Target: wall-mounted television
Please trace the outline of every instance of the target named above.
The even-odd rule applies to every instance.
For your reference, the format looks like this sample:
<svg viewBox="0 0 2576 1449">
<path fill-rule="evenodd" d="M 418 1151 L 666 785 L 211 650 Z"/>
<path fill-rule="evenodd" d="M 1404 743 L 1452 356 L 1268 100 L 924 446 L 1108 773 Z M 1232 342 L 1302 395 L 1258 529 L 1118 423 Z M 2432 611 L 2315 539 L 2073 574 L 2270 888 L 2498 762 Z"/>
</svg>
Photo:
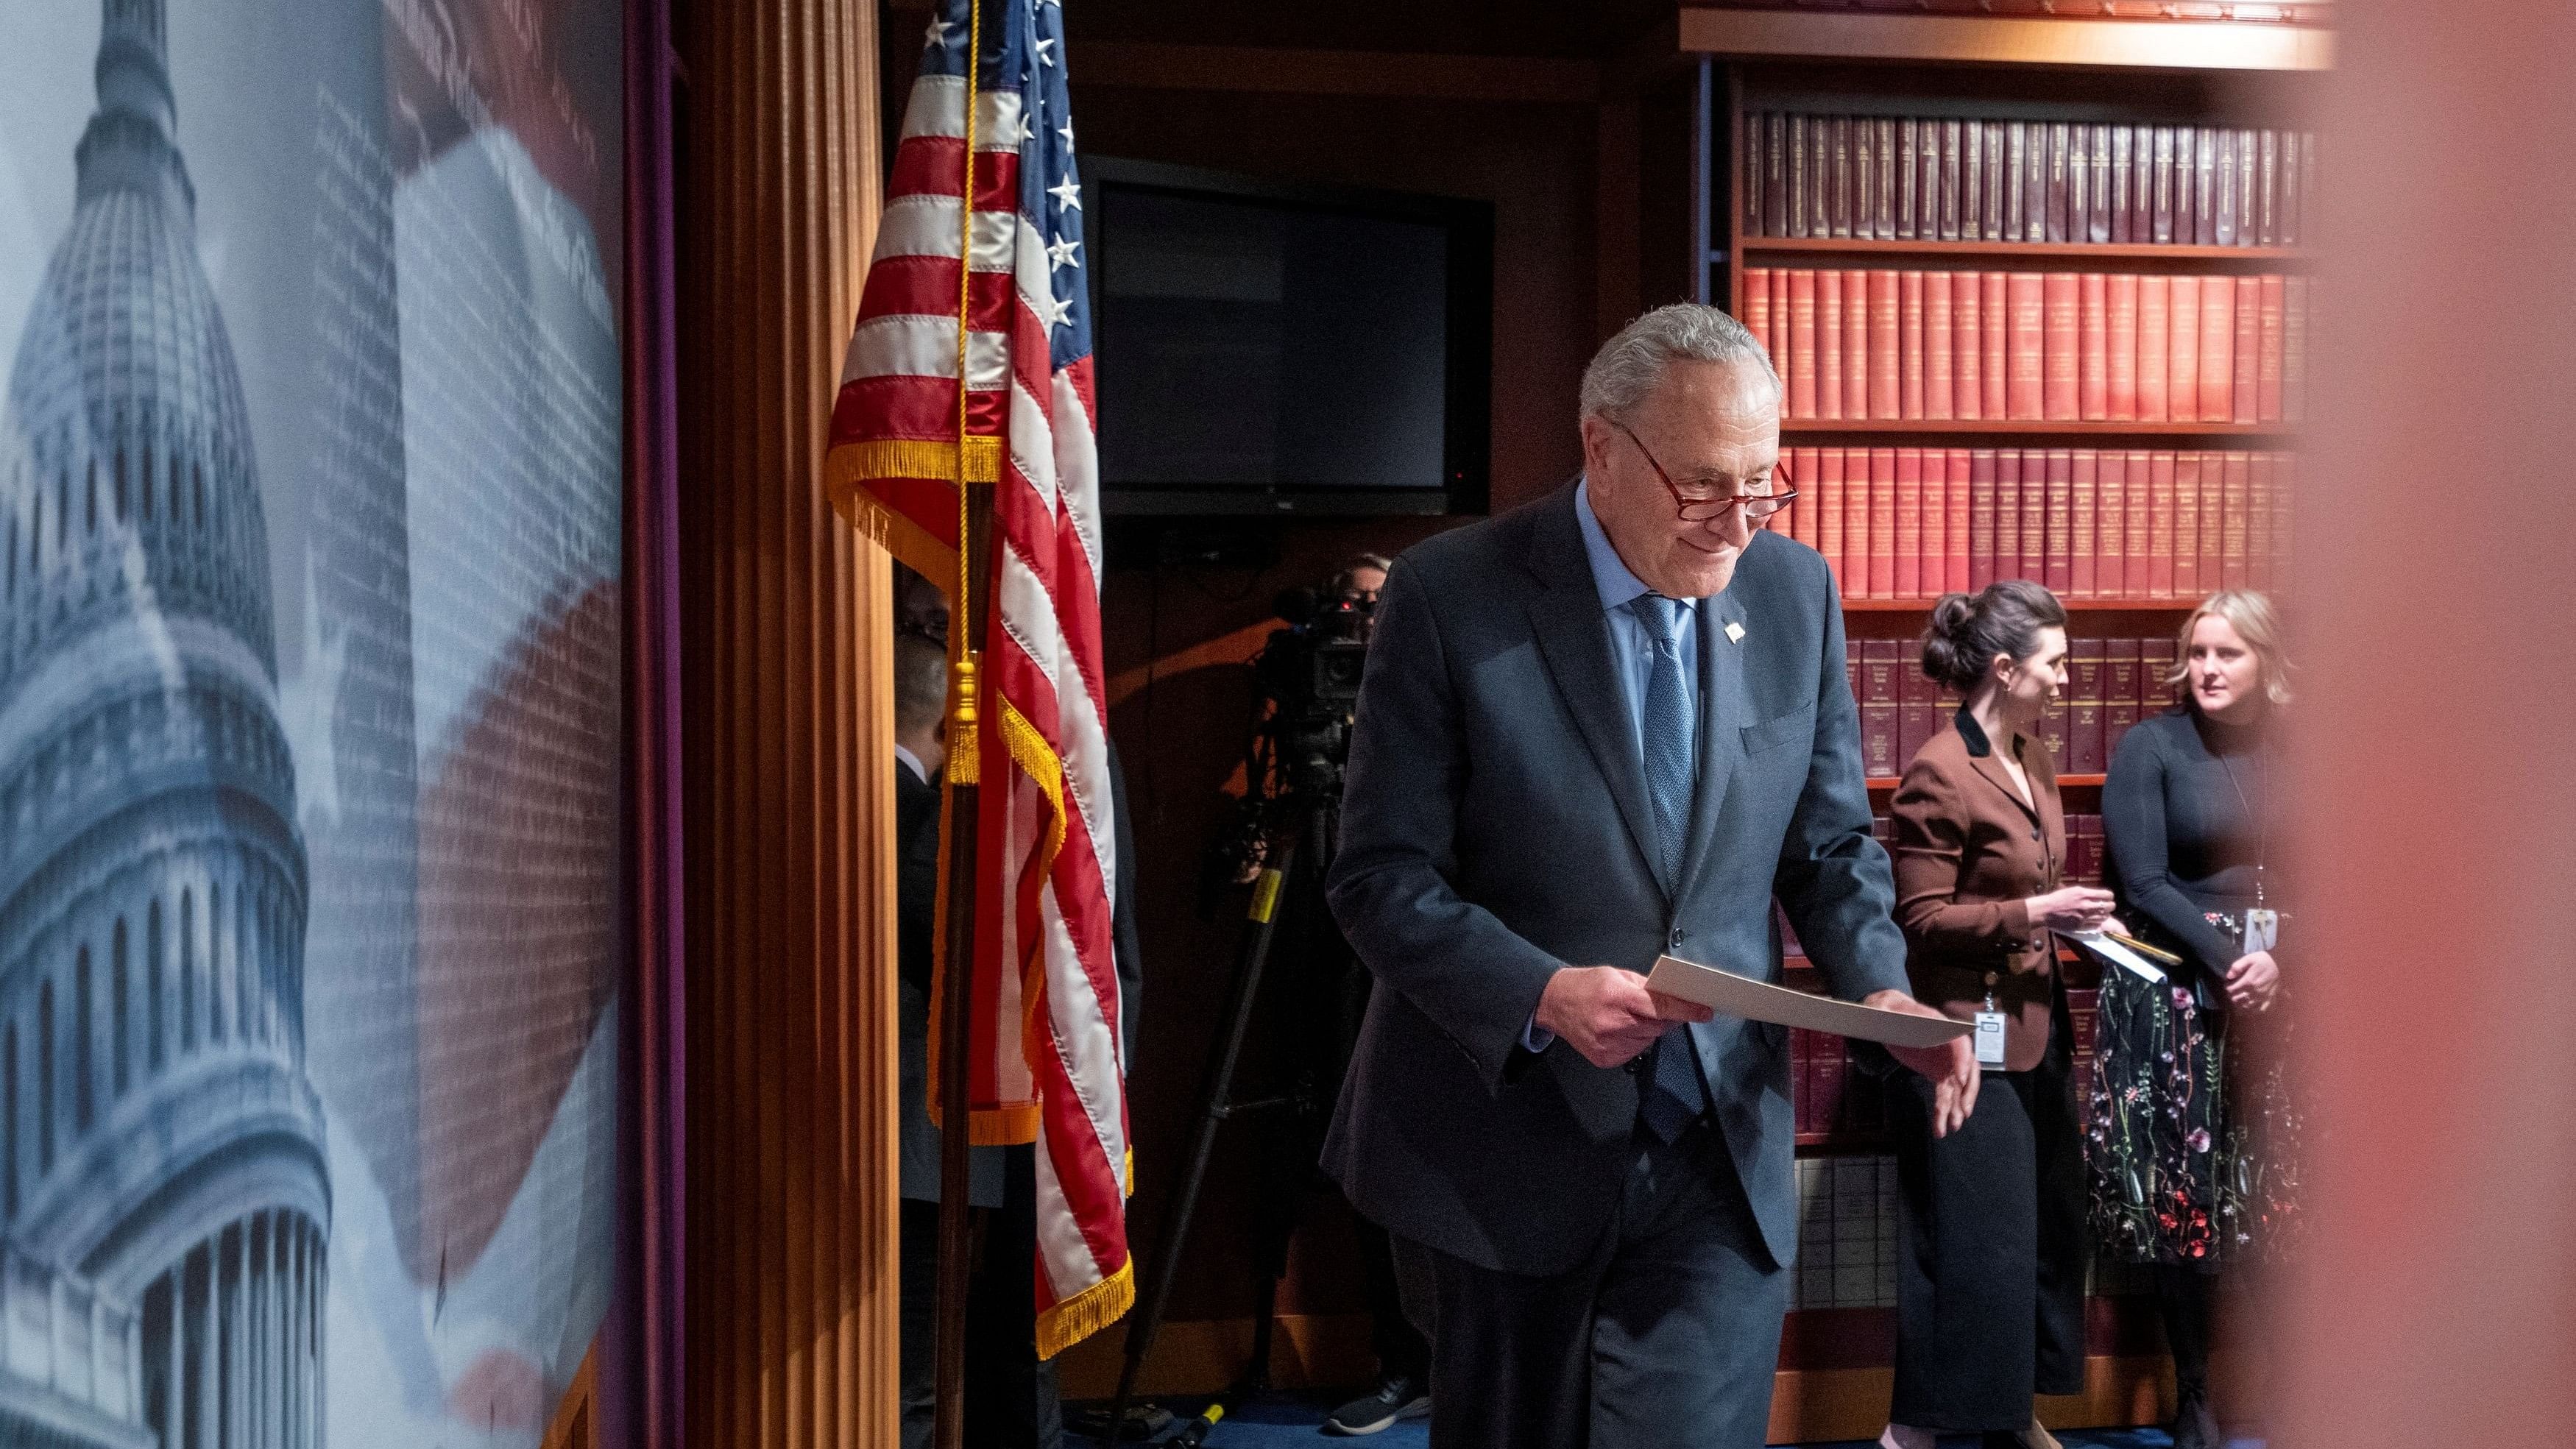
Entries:
<svg viewBox="0 0 2576 1449">
<path fill-rule="evenodd" d="M 1489 202 L 1285 183 L 1154 163 L 1085 157 L 1083 203 L 1094 339 L 1103 508 L 1111 514 L 1328 516 L 1483 513 L 1488 491 L 1493 219 Z"/>
</svg>

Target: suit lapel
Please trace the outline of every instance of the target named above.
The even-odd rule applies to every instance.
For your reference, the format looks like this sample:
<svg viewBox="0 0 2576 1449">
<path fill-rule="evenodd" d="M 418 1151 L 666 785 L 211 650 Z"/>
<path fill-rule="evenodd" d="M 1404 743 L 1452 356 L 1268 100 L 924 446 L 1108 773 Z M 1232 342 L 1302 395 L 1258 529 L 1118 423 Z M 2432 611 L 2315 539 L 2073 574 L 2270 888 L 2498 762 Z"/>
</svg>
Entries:
<svg viewBox="0 0 2576 1449">
<path fill-rule="evenodd" d="M 1614 671 L 1606 621 L 1573 512 L 1575 497 L 1570 487 L 1560 494 L 1560 502 L 1544 510 L 1534 531 L 1531 566 L 1545 586 L 1526 605 L 1547 667 L 1605 781 L 1650 877 L 1670 893 L 1654 864 L 1661 858 L 1643 775 L 1624 703 L 1625 695 Z"/>
<path fill-rule="evenodd" d="M 1699 673 L 1698 774 L 1686 838 L 1680 883 L 1695 881 L 1714 845 L 1724 798 L 1741 751 L 1741 727 L 1745 722 L 1741 641 L 1728 637 L 1728 625 L 1742 626 L 1742 608 L 1724 591 L 1702 602 L 1698 618 Z"/>
</svg>

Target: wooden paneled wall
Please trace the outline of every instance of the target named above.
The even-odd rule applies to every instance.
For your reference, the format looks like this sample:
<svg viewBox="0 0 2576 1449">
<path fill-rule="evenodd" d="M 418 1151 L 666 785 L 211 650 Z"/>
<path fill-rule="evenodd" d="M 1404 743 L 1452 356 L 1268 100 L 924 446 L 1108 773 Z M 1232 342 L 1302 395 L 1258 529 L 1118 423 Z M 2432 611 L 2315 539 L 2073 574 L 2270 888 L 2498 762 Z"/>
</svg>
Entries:
<svg viewBox="0 0 2576 1449">
<path fill-rule="evenodd" d="M 818 488 L 828 417 L 881 201 L 875 7 L 860 0 L 686 6 L 676 28 L 684 81 L 678 141 L 680 453 L 688 977 L 687 1443 L 738 1449 L 894 1445 L 897 1347 L 891 697 L 887 656 L 890 564 L 831 511 Z"/>
</svg>

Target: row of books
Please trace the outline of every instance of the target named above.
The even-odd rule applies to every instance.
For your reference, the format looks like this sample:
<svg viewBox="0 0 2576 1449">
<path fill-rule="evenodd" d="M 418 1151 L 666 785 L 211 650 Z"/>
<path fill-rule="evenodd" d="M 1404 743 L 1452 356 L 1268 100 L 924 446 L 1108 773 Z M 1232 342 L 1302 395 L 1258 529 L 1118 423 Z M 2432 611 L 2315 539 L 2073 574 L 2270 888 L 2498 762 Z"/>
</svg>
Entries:
<svg viewBox="0 0 2576 1449">
<path fill-rule="evenodd" d="M 2315 185 L 2316 134 L 2294 130 L 1758 112 L 1745 117 L 1742 208 L 1746 234 L 1766 238 L 2297 246 L 2305 235 L 2304 214 Z"/>
<path fill-rule="evenodd" d="M 2052 449 L 1793 447 L 1782 451 L 1797 499 L 1765 524 L 1824 554 L 1848 600 L 1911 600 L 1980 589 L 1999 578 L 2028 578 L 2071 600 L 2193 601 L 2218 588 L 2272 589 L 2288 578 L 2298 480 L 2295 454 L 2269 451 L 2162 451 L 2076 448 Z"/>
<path fill-rule="evenodd" d="M 2069 669 L 2059 702 L 2042 717 L 2041 738 L 2061 774 L 2101 775 L 2127 728 L 2175 703 L 2175 690 L 2166 682 L 2177 664 L 2177 643 L 2172 637 L 2148 638 L 2070 638 Z M 1847 640 L 1847 666 L 1861 717 L 1863 759 L 1868 775 L 1881 779 L 1897 776 L 1923 744 L 1947 726 L 1961 703 L 1956 693 L 1926 678 L 1920 667 L 1919 644 L 1909 640 Z M 2070 844 L 2069 869 L 2080 863 L 2098 877 L 2098 854 L 2079 863 Z"/>
<path fill-rule="evenodd" d="M 1763 343 L 1785 385 L 1784 416 L 1792 420 L 1946 420 L 2270 423 L 2297 420 L 2303 415 L 2306 333 L 2312 282 L 2298 276 L 2176 276 L 2117 273 L 1796 269 L 1754 267 L 1744 271 L 1743 322 Z"/>
</svg>

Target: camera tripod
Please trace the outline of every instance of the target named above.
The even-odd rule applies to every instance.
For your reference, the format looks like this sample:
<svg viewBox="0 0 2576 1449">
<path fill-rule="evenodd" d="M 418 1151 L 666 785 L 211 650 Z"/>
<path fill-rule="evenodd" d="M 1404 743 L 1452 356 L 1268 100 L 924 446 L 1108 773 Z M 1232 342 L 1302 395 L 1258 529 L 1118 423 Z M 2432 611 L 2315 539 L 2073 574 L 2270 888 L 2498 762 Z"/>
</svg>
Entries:
<svg viewBox="0 0 2576 1449">
<path fill-rule="evenodd" d="M 1111 1443 L 1121 1438 L 1139 1370 L 1161 1326 L 1219 1129 L 1236 1118 L 1286 1109 L 1297 1125 L 1311 1126 L 1322 1108 L 1312 1064 L 1294 1074 L 1286 1090 L 1274 1095 L 1242 1100 L 1234 1095 L 1235 1079 L 1252 1026 L 1272 945 L 1282 928 L 1311 948 L 1328 939 L 1340 950 L 1323 903 L 1322 888 L 1336 845 L 1338 797 L 1316 790 L 1292 796 L 1281 812 L 1296 828 L 1280 834 L 1253 886 L 1245 936 L 1238 951 L 1219 1037 L 1205 1073 L 1191 1146 L 1150 1277 L 1145 1306 L 1126 1337 L 1124 1363 L 1107 1424 Z M 1319 1133 L 1298 1132 L 1287 1153 L 1272 1160 L 1290 1162 L 1299 1174 L 1294 1190 L 1271 1193 L 1256 1239 L 1257 1279 L 1252 1355 L 1233 1395 L 1267 1389 L 1275 1299 L 1306 1191 Z"/>
</svg>

